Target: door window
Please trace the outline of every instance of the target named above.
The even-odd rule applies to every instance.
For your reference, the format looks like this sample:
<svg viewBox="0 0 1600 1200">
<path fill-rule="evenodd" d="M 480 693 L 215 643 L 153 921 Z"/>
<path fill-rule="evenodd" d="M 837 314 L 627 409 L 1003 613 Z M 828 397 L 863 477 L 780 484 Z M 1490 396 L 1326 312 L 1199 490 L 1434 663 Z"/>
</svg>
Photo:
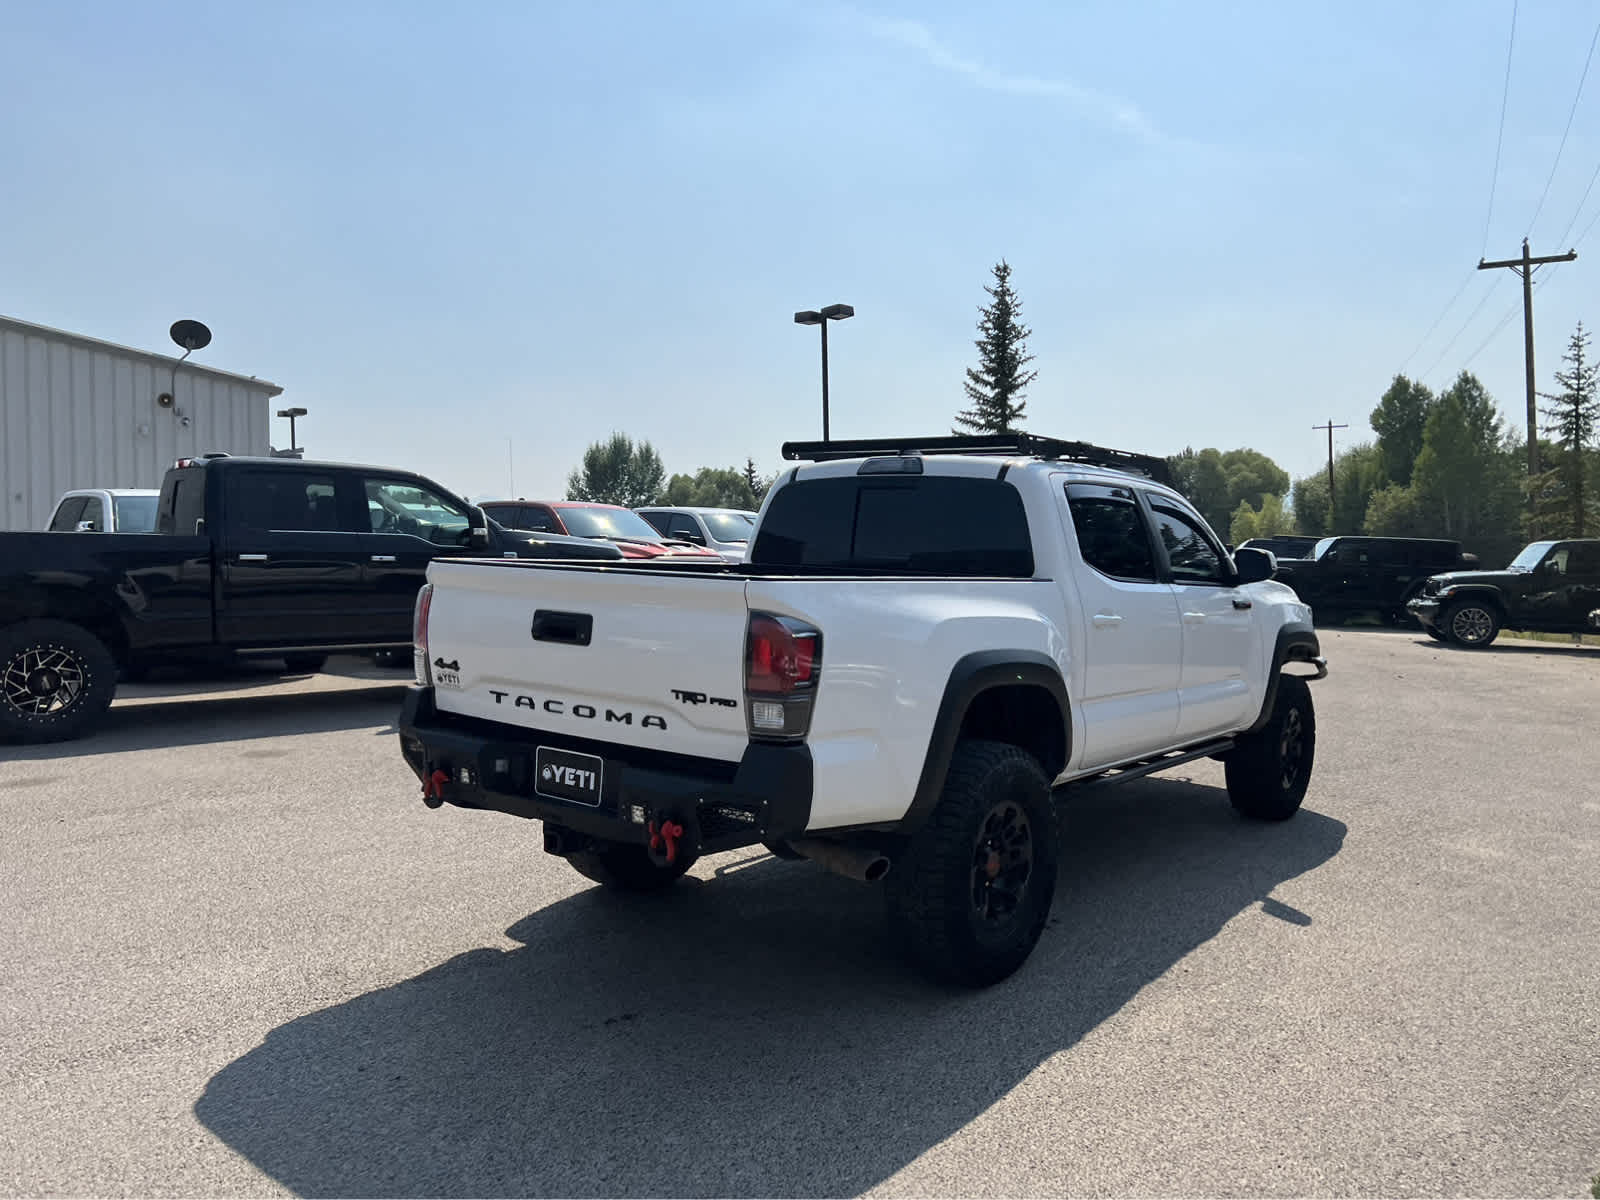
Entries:
<svg viewBox="0 0 1600 1200">
<path fill-rule="evenodd" d="M 470 537 L 470 516 L 456 501 L 442 497 L 431 489 L 412 480 L 367 479 L 365 483 L 366 504 L 372 532 L 414 536 L 440 546 L 463 546 Z"/>
<path fill-rule="evenodd" d="M 683 513 L 675 513 L 670 519 L 668 525 L 667 536 L 694 541 L 704 541 L 704 536 L 693 517 Z"/>
<path fill-rule="evenodd" d="M 1600 545 L 1590 544 L 1577 544 L 1570 548 L 1567 565 L 1568 573 L 1573 576 L 1586 578 L 1600 576 Z"/>
<path fill-rule="evenodd" d="M 234 471 L 227 474 L 227 492 L 231 524 L 240 529 L 274 532 L 351 532 L 342 525 L 337 507 L 335 478 L 299 471 Z"/>
<path fill-rule="evenodd" d="M 87 502 L 87 497 L 78 496 L 69 498 L 61 503 L 50 525 L 50 531 L 59 531 L 70 532 L 74 531 Z"/>
<path fill-rule="evenodd" d="M 541 506 L 524 506 L 520 510 L 518 529 L 531 532 L 552 533 L 557 532 L 557 526 L 551 511 Z"/>
<path fill-rule="evenodd" d="M 656 511 L 640 513 L 663 537 L 668 533 L 669 522 L 675 514 Z"/>
<path fill-rule="evenodd" d="M 78 522 L 91 522 L 95 531 L 105 531 L 107 527 L 105 518 L 104 503 L 100 497 L 88 497 L 81 516 L 78 518 Z"/>
<path fill-rule="evenodd" d="M 1081 555 L 1089 566 L 1104 575 L 1126 581 L 1156 583 L 1158 579 L 1154 555 L 1145 523 L 1137 505 L 1132 489 L 1070 484 L 1065 488 Z"/>
<path fill-rule="evenodd" d="M 1229 585 L 1233 582 L 1221 550 L 1206 533 L 1198 518 L 1179 510 L 1166 500 L 1153 498 L 1152 503 L 1157 535 L 1165 550 L 1173 583 Z"/>
</svg>

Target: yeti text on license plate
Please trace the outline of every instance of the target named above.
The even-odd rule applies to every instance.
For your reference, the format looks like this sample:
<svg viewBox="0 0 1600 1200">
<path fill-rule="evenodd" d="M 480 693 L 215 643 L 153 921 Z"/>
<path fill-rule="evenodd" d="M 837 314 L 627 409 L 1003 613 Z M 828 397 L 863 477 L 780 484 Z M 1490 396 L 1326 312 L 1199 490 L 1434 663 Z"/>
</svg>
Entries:
<svg viewBox="0 0 1600 1200">
<path fill-rule="evenodd" d="M 535 790 L 540 796 L 591 807 L 599 807 L 602 798 L 603 761 L 600 757 L 548 747 L 538 747 L 536 751 L 535 774 Z"/>
</svg>

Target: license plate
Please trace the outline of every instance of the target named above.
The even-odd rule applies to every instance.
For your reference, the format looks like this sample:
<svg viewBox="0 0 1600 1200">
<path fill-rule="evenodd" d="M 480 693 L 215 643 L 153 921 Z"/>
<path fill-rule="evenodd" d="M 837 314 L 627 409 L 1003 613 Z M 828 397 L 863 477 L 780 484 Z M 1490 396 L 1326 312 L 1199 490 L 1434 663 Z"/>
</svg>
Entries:
<svg viewBox="0 0 1600 1200">
<path fill-rule="evenodd" d="M 603 761 L 600 757 L 553 748 L 538 747 L 536 751 L 535 774 L 535 790 L 540 796 L 597 808 L 601 803 L 603 779 Z"/>
</svg>

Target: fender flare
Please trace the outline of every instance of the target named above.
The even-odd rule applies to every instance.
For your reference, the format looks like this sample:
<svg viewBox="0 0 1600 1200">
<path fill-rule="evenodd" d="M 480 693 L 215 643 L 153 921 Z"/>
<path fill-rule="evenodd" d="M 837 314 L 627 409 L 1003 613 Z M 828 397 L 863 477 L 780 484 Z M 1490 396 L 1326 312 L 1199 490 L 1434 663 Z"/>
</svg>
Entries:
<svg viewBox="0 0 1600 1200">
<path fill-rule="evenodd" d="M 1285 624 L 1277 634 L 1262 707 L 1256 719 L 1243 733 L 1250 734 L 1262 728 L 1271 717 L 1285 665 L 1292 662 L 1312 663 L 1318 666 L 1319 674 L 1311 678 L 1320 678 L 1326 674 L 1325 660 L 1321 657 L 1320 642 L 1313 626 L 1308 622 L 1293 621 Z"/>
<path fill-rule="evenodd" d="M 974 701 L 985 692 L 998 687 L 1022 685 L 1041 687 L 1053 697 L 1061 719 L 1064 754 L 1063 765 L 1072 759 L 1072 721 L 1067 689 L 1055 660 L 1040 652 L 1021 650 L 988 650 L 965 654 L 952 666 L 929 736 L 928 747 L 913 799 L 899 825 L 907 833 L 921 827 L 938 803 L 965 717 Z"/>
</svg>

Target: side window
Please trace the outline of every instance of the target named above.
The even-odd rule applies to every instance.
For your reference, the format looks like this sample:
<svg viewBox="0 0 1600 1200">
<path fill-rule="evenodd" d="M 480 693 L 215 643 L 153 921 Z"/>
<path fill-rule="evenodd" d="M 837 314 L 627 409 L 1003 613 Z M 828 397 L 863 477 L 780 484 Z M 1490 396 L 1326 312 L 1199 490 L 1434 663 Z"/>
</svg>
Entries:
<svg viewBox="0 0 1600 1200">
<path fill-rule="evenodd" d="M 50 525 L 50 531 L 69 532 L 74 531 L 87 502 L 87 497 L 78 496 L 69 498 L 61 503 Z"/>
<path fill-rule="evenodd" d="M 470 528 L 470 516 L 456 501 L 441 497 L 431 489 L 414 481 L 370 478 L 365 481 L 365 492 L 369 517 L 373 532 L 418 537 L 435 545 L 460 546 L 467 544 Z"/>
<path fill-rule="evenodd" d="M 1220 550 L 1205 533 L 1195 518 L 1182 512 L 1163 499 L 1152 498 L 1157 534 L 1166 551 L 1173 583 L 1227 585 L 1233 582 Z"/>
<path fill-rule="evenodd" d="M 639 514 L 658 532 L 664 536 L 668 533 L 670 519 L 676 514 L 656 511 L 652 511 Z"/>
<path fill-rule="evenodd" d="M 672 514 L 668 525 L 667 534 L 672 537 L 692 540 L 703 541 L 704 536 L 697 523 L 690 515 L 682 513 Z"/>
<path fill-rule="evenodd" d="M 231 471 L 226 475 L 230 522 L 235 528 L 274 532 L 348 532 L 341 524 L 336 501 L 336 487 L 334 478 L 300 471 Z M 192 528 L 178 532 L 193 533 Z"/>
<path fill-rule="evenodd" d="M 1088 565 L 1102 574 L 1126 581 L 1155 583 L 1158 579 L 1154 555 L 1145 524 L 1131 489 L 1069 484 L 1065 490 L 1081 554 Z"/>
<path fill-rule="evenodd" d="M 556 532 L 556 524 L 552 515 L 549 510 L 538 506 L 525 506 L 520 511 L 519 523 L 518 528 L 526 531 L 550 533 Z"/>
<path fill-rule="evenodd" d="M 196 536 L 198 523 L 204 518 L 204 485 L 203 474 L 192 470 L 179 472 L 173 481 L 171 499 L 171 528 L 162 528 L 162 532 L 186 536 Z"/>
<path fill-rule="evenodd" d="M 87 521 L 92 523 L 96 531 L 104 532 L 107 527 L 103 501 L 98 497 L 87 497 L 82 514 L 78 519 L 79 522 Z"/>
<path fill-rule="evenodd" d="M 1600 576 L 1600 544 L 1579 544 L 1571 547 L 1568 564 L 1569 573 L 1575 576 L 1593 577 Z"/>
</svg>

